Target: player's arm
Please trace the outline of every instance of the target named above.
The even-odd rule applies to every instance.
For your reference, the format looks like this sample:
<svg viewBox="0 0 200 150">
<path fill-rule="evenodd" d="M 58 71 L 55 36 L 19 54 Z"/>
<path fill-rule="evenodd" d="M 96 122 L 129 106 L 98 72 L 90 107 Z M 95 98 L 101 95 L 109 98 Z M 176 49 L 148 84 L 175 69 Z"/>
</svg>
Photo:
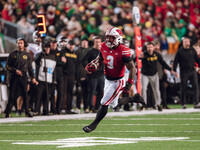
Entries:
<svg viewBox="0 0 200 150">
<path fill-rule="evenodd" d="M 130 80 L 134 80 L 135 79 L 136 69 L 133 61 L 131 61 L 125 64 L 127 68 L 129 71 L 129 78 Z"/>
<path fill-rule="evenodd" d="M 99 54 L 101 55 L 99 55 L 93 60 L 89 63 L 87 64 L 85 68 L 88 73 L 91 74 L 93 72 L 94 72 L 100 68 L 102 64 L 103 60 L 101 53 Z"/>
<path fill-rule="evenodd" d="M 126 81 L 126 85 L 124 89 L 125 90 L 123 91 L 128 93 L 133 83 L 135 78 L 136 70 L 133 60 L 132 60 L 127 63 L 125 63 L 126 66 L 129 71 L 129 77 L 127 83 Z"/>
</svg>

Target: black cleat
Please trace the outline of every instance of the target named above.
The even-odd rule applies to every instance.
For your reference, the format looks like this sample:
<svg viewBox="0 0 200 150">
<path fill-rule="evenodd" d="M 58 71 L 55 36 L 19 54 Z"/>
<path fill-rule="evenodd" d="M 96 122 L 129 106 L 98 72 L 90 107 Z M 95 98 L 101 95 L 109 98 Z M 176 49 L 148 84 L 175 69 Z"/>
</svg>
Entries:
<svg viewBox="0 0 200 150">
<path fill-rule="evenodd" d="M 33 114 L 29 112 L 28 114 L 27 112 L 25 116 L 28 117 L 33 117 Z"/>
<path fill-rule="evenodd" d="M 132 96 L 130 101 L 128 102 L 142 103 L 140 104 L 145 105 L 145 101 L 144 100 L 140 95 L 141 94 L 137 93 L 133 96 Z"/>
<path fill-rule="evenodd" d="M 78 114 L 76 112 L 68 111 L 66 111 L 66 114 Z"/>
<path fill-rule="evenodd" d="M 85 126 L 84 128 L 83 126 L 83 130 L 87 133 L 89 133 L 93 131 L 93 129 L 94 131 L 96 127 Z"/>
<path fill-rule="evenodd" d="M 11 118 L 11 114 L 7 113 L 4 113 L 4 117 L 7 118 Z"/>
<path fill-rule="evenodd" d="M 162 106 L 161 105 L 157 105 L 158 111 L 162 111 Z"/>
</svg>

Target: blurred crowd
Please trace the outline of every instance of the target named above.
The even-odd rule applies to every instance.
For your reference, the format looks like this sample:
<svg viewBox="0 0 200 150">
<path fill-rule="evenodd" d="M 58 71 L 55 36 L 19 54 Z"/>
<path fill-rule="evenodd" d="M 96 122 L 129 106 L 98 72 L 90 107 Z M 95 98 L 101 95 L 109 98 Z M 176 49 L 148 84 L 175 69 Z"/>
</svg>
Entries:
<svg viewBox="0 0 200 150">
<path fill-rule="evenodd" d="M 23 29 L 27 29 L 33 32 L 37 29 L 37 24 L 36 15 L 40 14 L 44 14 L 46 18 L 47 36 L 51 38 L 50 42 L 55 43 L 59 41 L 62 36 L 72 42 L 67 45 L 75 45 L 73 51 L 78 55 L 79 50 L 83 48 L 86 49 L 84 45 L 82 45 L 84 41 L 88 42 L 87 50 L 94 47 L 94 37 L 99 36 L 102 40 L 105 35 L 106 30 L 113 26 L 121 29 L 123 33 L 123 37 L 128 42 L 131 49 L 134 49 L 135 44 L 134 27 L 132 16 L 132 7 L 137 5 L 140 9 L 140 13 L 141 17 L 139 26 L 141 30 L 142 44 L 154 41 L 158 42 L 160 53 L 165 54 L 167 53 L 175 55 L 181 43 L 183 37 L 189 37 L 191 40 L 191 46 L 197 43 L 200 43 L 200 0 L 165 0 L 161 1 L 157 0 L 140 0 L 136 1 L 128 0 L 120 1 L 122 0 L 98 0 L 96 1 L 90 0 L 34 0 L 30 1 L 26 0 L 6 0 L 8 1 L 0 0 L 0 14 L 1 18 L 16 24 L 20 26 Z M 84 108 L 84 112 L 94 112 L 98 109 L 90 107 L 92 109 Z M 80 101 L 77 107 L 76 113 L 80 113 Z M 3 25 L 1 29 L 0 40 L 4 32 Z M 77 91 L 83 83 L 80 79 L 80 82 L 77 86 Z M 71 108 L 67 109 L 67 113 L 72 113 Z M 60 114 L 61 110 L 58 112 L 51 110 L 54 113 Z M 23 34 L 27 34 L 25 30 L 22 30 Z M 81 100 L 84 96 L 82 92 Z M 65 106 L 61 107 L 66 110 Z"/>
<path fill-rule="evenodd" d="M 167 50 L 169 54 L 174 54 L 177 49 L 182 37 L 188 35 L 192 40 L 192 44 L 196 43 L 200 36 L 200 14 L 199 10 L 200 6 L 200 1 L 196 0 L 166 0 L 162 1 L 156 0 L 140 0 L 136 1 L 128 0 L 120 1 L 122 0 L 99 0 L 95 1 L 89 0 L 33 0 L 34 1 L 21 0 L 17 1 L 13 0 L 2 1 L 0 6 L 0 14 L 2 18 L 17 24 L 23 28 L 26 28 L 34 32 L 36 28 L 36 14 L 45 14 L 46 18 L 47 34 L 52 37 L 57 37 L 61 34 L 66 36 L 69 39 L 74 39 L 77 46 L 80 42 L 80 36 L 86 36 L 90 41 L 94 35 L 99 35 L 104 36 L 105 31 L 112 26 L 118 27 L 122 29 L 125 37 L 130 42 L 132 47 L 134 47 L 134 30 L 132 20 L 132 9 L 133 5 L 138 6 L 141 12 L 141 20 L 140 25 L 142 36 L 142 42 L 152 41 L 158 38 L 161 42 L 161 46 L 162 50 Z"/>
</svg>

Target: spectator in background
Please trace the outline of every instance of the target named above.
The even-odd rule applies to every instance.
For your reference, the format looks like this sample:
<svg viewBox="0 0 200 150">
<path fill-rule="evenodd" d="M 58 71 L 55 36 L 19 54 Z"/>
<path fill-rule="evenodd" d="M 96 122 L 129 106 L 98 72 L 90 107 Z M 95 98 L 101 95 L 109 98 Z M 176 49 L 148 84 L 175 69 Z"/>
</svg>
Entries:
<svg viewBox="0 0 200 150">
<path fill-rule="evenodd" d="M 166 26 L 164 32 L 166 36 L 169 47 L 168 52 L 170 54 L 175 54 L 178 48 L 179 44 L 180 43 L 177 35 L 175 31 L 175 23 L 174 16 L 172 12 L 168 12 L 167 15 L 166 22 Z"/>
<path fill-rule="evenodd" d="M 4 43 L 5 45 L 4 40 L 4 36 L 2 32 L 2 24 L 0 24 L 0 53 L 5 53 L 4 45 L 5 47 Z"/>
<path fill-rule="evenodd" d="M 35 84 L 37 85 L 38 83 L 35 78 L 35 76 L 32 69 L 31 63 L 31 59 L 29 53 L 27 53 L 24 49 L 25 40 L 21 38 L 18 38 L 16 42 L 17 42 L 17 50 L 15 50 L 11 53 L 10 53 L 8 58 L 6 67 L 9 72 L 11 73 L 10 77 L 10 93 L 8 103 L 6 108 L 4 112 L 6 118 L 10 117 L 10 115 L 12 107 L 19 96 L 21 96 L 23 97 L 23 101 L 25 108 L 25 115 L 28 117 L 33 117 L 31 113 L 29 111 L 29 102 L 27 98 L 27 88 L 28 80 L 27 73 L 29 73 L 29 74 L 32 79 L 33 84 Z"/>
<path fill-rule="evenodd" d="M 57 62 L 55 70 L 56 72 L 56 80 L 57 84 L 56 86 L 57 90 L 57 94 L 56 109 L 57 114 L 64 113 L 65 113 L 65 94 L 64 87 L 65 89 L 64 82 L 64 72 L 63 67 L 67 60 L 62 52 L 64 49 L 65 51 L 68 41 L 68 39 L 66 37 L 62 36 L 62 38 L 61 36 L 57 42 L 58 46 L 55 52 L 56 54 Z M 55 45 L 56 38 L 51 40 L 52 45 Z"/>
<path fill-rule="evenodd" d="M 27 17 L 27 22 L 28 22 L 32 25 L 34 26 L 36 23 L 36 19 L 32 13 L 30 12 L 28 12 Z"/>
<path fill-rule="evenodd" d="M 22 18 L 16 23 L 22 28 L 18 31 L 20 31 L 19 34 L 25 38 L 27 39 L 30 34 L 29 33 L 34 31 L 35 27 L 28 22 L 27 21 L 25 16 L 20 17 Z"/>
<path fill-rule="evenodd" d="M 191 46 L 195 44 L 195 42 L 196 44 L 198 39 L 196 34 L 195 33 L 195 26 L 194 25 L 190 23 L 188 26 L 188 31 L 187 29 L 186 37 L 187 37 L 191 39 Z"/>
<path fill-rule="evenodd" d="M 62 28 L 61 32 L 57 35 L 56 40 L 58 41 L 60 37 L 64 37 L 62 36 L 67 37 L 69 32 L 66 27 L 64 28 Z"/>
<path fill-rule="evenodd" d="M 77 101 L 76 105 L 77 109 L 77 113 L 79 113 L 81 108 L 81 102 L 83 98 L 84 112 L 85 113 L 89 113 L 88 104 L 88 98 L 87 100 L 88 92 L 88 82 L 87 73 L 85 69 L 82 64 L 82 61 L 85 55 L 88 51 L 89 47 L 88 46 L 88 41 L 87 37 L 82 36 L 81 40 L 81 44 L 80 48 L 76 51 L 77 59 L 77 73 L 76 77 L 77 77 L 76 81 L 77 97 Z"/>
<path fill-rule="evenodd" d="M 57 46 L 57 42 L 55 38 L 52 38 L 50 42 L 50 44 L 52 48 L 51 50 L 55 53 L 57 60 L 55 71 L 56 77 L 56 88 L 57 92 L 56 107 L 56 113 L 59 114 L 61 113 L 61 108 L 62 108 L 61 104 L 62 105 L 64 101 L 64 78 L 63 69 L 63 65 L 66 61 L 66 59 L 61 52 L 62 51 L 59 51 Z M 58 43 L 59 46 L 62 43 Z M 62 42 L 61 40 L 60 42 Z"/>
<path fill-rule="evenodd" d="M 68 21 L 67 28 L 69 32 L 69 34 L 76 35 L 74 36 L 79 36 L 82 29 L 81 24 L 80 24 L 78 20 L 77 22 L 76 16 L 72 16 L 70 20 Z"/>
<path fill-rule="evenodd" d="M 176 77 L 173 73 L 172 75 L 169 70 L 166 70 L 166 82 L 165 87 L 167 92 L 166 92 L 167 94 L 166 95 L 167 101 L 172 101 L 174 103 L 179 103 L 180 97 L 180 93 L 179 95 L 180 89 L 180 73 L 178 69 L 177 71 L 177 75 Z M 170 63 L 170 67 L 173 68 L 173 60 L 171 60 Z"/>
<path fill-rule="evenodd" d="M 121 25 L 119 23 L 118 16 L 116 15 L 114 15 L 110 17 L 110 24 L 117 27 Z"/>
<path fill-rule="evenodd" d="M 56 59 L 56 65 L 55 70 L 53 76 L 53 80 L 51 84 L 50 85 L 50 90 L 49 88 L 50 94 L 49 92 L 50 98 L 50 104 L 51 102 L 50 109 L 50 113 L 53 114 L 59 114 L 57 110 L 58 110 L 57 103 L 58 103 L 58 107 L 60 105 L 60 99 L 59 102 L 57 102 L 57 100 L 55 97 L 55 93 L 57 81 L 56 79 L 57 75 L 62 76 L 61 74 L 57 74 L 56 71 L 56 69 L 58 61 L 57 62 L 58 58 L 57 57 L 59 56 L 56 56 L 60 54 L 57 54 L 57 42 L 55 38 L 52 38 L 50 41 L 50 51 L 51 55 L 55 55 Z M 57 90 L 57 94 L 58 93 L 61 91 Z"/>
<path fill-rule="evenodd" d="M 161 33 L 160 38 L 161 50 L 161 52 L 164 56 L 167 52 L 168 54 L 168 49 L 169 47 L 168 42 L 164 33 Z"/>
<path fill-rule="evenodd" d="M 49 26 L 55 24 L 56 9 L 57 8 L 51 5 L 49 5 L 47 9 L 46 16 L 46 25 Z"/>
<path fill-rule="evenodd" d="M 49 30 L 48 34 L 50 37 L 55 38 L 56 38 L 56 33 L 55 26 L 54 25 L 50 25 L 48 28 L 48 32 Z"/>
<path fill-rule="evenodd" d="M 171 71 L 171 73 L 173 73 L 172 69 L 166 63 L 163 59 L 161 55 L 158 53 L 154 51 L 154 43 L 152 42 L 148 42 L 146 46 L 147 47 L 147 51 L 146 52 L 142 52 L 139 57 L 142 61 L 142 72 L 141 70 L 142 75 L 141 80 L 142 78 L 142 97 L 143 97 L 146 104 L 147 104 L 147 87 L 150 82 L 152 88 L 155 100 L 156 106 L 158 109 L 158 111 L 162 111 L 161 103 L 161 99 L 159 87 L 159 81 L 157 64 L 159 61 L 161 65 L 165 68 Z"/>
<path fill-rule="evenodd" d="M 99 27 L 100 33 L 100 35 L 104 35 L 107 30 L 113 26 L 110 24 L 109 23 L 109 18 L 107 17 L 103 17 L 103 19 L 102 23 Z"/>
<path fill-rule="evenodd" d="M 86 28 L 87 32 L 89 35 L 92 34 L 98 35 L 100 32 L 100 31 L 97 25 L 96 24 L 96 19 L 93 17 L 92 16 L 89 20 L 89 24 L 87 24 Z"/>
<path fill-rule="evenodd" d="M 2 16 L 2 19 L 4 19 L 8 21 L 11 21 L 11 17 L 9 13 L 9 6 L 7 2 L 4 6 L 4 8 L 3 8 L 1 16 Z"/>
<path fill-rule="evenodd" d="M 73 93 L 73 91 L 75 83 L 77 67 L 77 56 L 74 51 L 75 45 L 74 41 L 72 40 L 71 40 L 67 43 L 67 47 L 66 48 L 62 50 L 63 55 L 66 59 L 66 62 L 63 67 L 64 75 L 64 93 L 66 94 L 65 99 L 67 107 L 66 108 L 66 113 L 69 114 L 74 114 L 76 113 L 72 111 Z"/>
<path fill-rule="evenodd" d="M 200 68 L 198 64 L 199 63 L 196 63 L 195 70 L 197 71 L 198 81 L 198 85 L 200 88 Z M 193 46 L 193 47 L 195 50 L 199 58 L 200 56 L 200 44 L 199 43 L 195 43 Z M 200 91 L 199 93 L 199 100 L 200 98 Z"/>
<path fill-rule="evenodd" d="M 160 63 L 158 61 L 157 66 L 159 81 L 159 89 L 161 94 L 162 104 L 163 109 L 169 109 L 167 105 L 167 97 L 165 83 L 166 85 L 166 71 Z M 160 48 L 160 44 L 159 40 L 154 40 L 154 51 L 158 53 L 162 56 L 161 50 Z"/>
<path fill-rule="evenodd" d="M 67 23 L 68 22 L 68 18 L 66 17 L 65 13 L 61 13 L 58 17 L 55 23 L 55 26 L 57 34 L 58 34 L 63 30 L 61 29 L 66 28 L 66 26 L 65 21 Z"/>
<path fill-rule="evenodd" d="M 43 115 L 49 115 L 49 101 L 50 87 L 53 82 L 53 76 L 56 64 L 56 56 L 51 53 L 50 52 L 50 43 L 48 42 L 47 41 L 44 45 L 44 52 L 38 53 L 38 54 L 35 61 L 36 65 L 36 69 L 37 79 L 39 83 L 37 86 L 36 86 L 34 94 L 33 92 L 31 96 L 32 101 L 34 101 L 36 102 L 35 111 L 36 115 L 38 115 L 42 112 L 40 112 L 41 108 L 41 103 L 43 103 Z"/>
<path fill-rule="evenodd" d="M 180 95 L 182 107 L 184 109 L 186 109 L 186 103 L 187 85 L 189 79 L 191 82 L 194 94 L 193 96 L 194 104 L 194 108 L 200 108 L 199 99 L 199 89 L 198 85 L 197 74 L 195 70 L 195 63 L 196 61 L 199 65 L 200 63 L 200 59 L 197 55 L 196 51 L 191 47 L 189 38 L 185 37 L 183 40 L 183 45 L 178 51 L 175 56 L 173 70 L 176 71 L 178 63 L 180 67 L 180 71 L 181 85 L 180 87 L 181 91 L 181 97 Z"/>
<path fill-rule="evenodd" d="M 88 81 L 88 100 L 90 107 L 90 111 L 95 112 L 97 111 L 100 104 L 100 101 L 103 96 L 104 81 L 103 64 L 100 69 L 95 72 L 91 73 L 88 73 L 88 77 L 87 75 Z M 93 60 L 99 55 L 100 55 L 100 51 L 99 50 L 101 43 L 101 38 L 98 36 L 97 36 L 93 38 L 93 42 L 94 42 L 93 48 L 88 51 L 84 57 L 82 61 L 84 66 L 84 67 Z M 96 102 L 97 103 L 93 104 L 93 99 L 95 94 L 96 96 Z"/>
<path fill-rule="evenodd" d="M 182 37 L 184 37 L 187 32 L 187 28 L 185 27 L 185 23 L 183 19 L 180 19 L 176 29 L 175 28 L 176 32 L 176 33 L 178 37 L 180 42 L 181 42 Z"/>
</svg>

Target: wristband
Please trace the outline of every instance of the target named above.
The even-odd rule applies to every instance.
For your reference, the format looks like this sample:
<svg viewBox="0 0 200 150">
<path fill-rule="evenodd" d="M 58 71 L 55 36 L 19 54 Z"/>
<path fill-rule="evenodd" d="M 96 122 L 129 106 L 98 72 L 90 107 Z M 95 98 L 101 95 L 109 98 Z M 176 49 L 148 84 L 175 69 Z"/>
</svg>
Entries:
<svg viewBox="0 0 200 150">
<path fill-rule="evenodd" d="M 129 78 L 127 82 L 131 83 L 132 85 L 134 82 L 134 80 Z"/>
</svg>

